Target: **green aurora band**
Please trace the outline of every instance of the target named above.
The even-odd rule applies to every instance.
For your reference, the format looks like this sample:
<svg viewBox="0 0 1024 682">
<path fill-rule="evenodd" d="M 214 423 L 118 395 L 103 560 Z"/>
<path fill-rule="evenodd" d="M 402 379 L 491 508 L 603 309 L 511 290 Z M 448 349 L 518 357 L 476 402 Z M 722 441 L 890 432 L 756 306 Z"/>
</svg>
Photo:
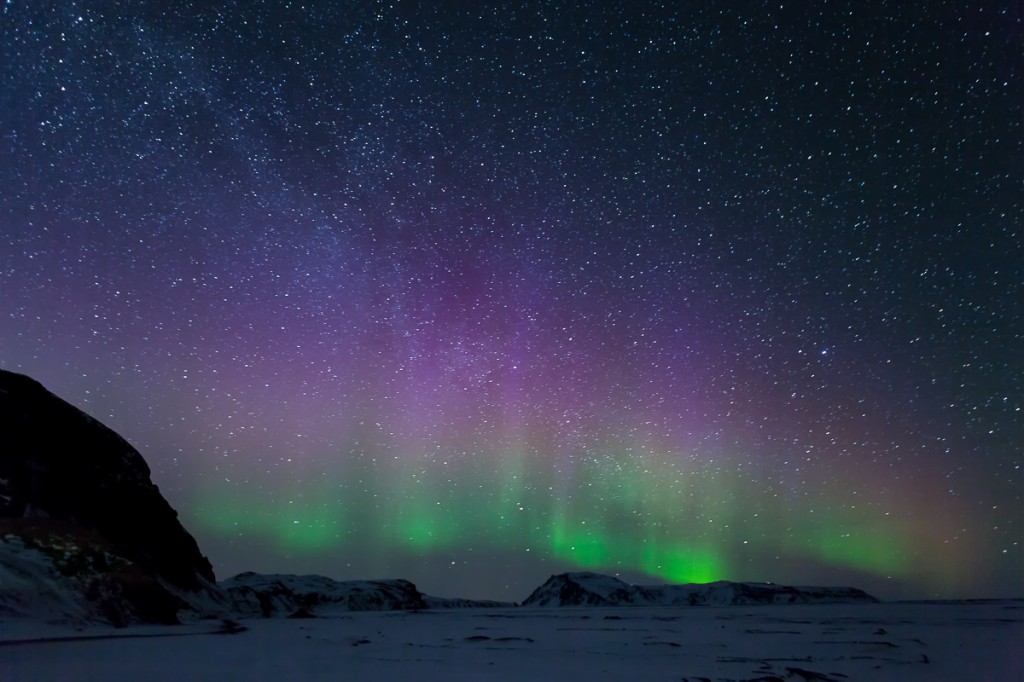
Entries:
<svg viewBox="0 0 1024 682">
<path fill-rule="evenodd" d="M 819 483 L 815 492 L 757 489 L 746 476 L 692 463 L 689 469 L 664 455 L 640 448 L 598 452 L 590 449 L 552 464 L 520 447 L 495 458 L 458 463 L 424 457 L 359 460 L 339 472 L 297 472 L 282 493 L 265 500 L 260 491 L 275 489 L 257 482 L 205 484 L 193 507 L 200 528 L 209 533 L 274 547 L 281 553 L 314 555 L 345 552 L 347 548 L 402 548 L 416 553 L 453 552 L 465 547 L 530 551 L 574 567 L 610 572 L 629 571 L 676 583 L 764 578 L 768 569 L 750 563 L 756 559 L 780 553 L 884 577 L 899 577 L 909 570 L 911 533 L 883 498 L 844 505 L 838 486 Z"/>
</svg>

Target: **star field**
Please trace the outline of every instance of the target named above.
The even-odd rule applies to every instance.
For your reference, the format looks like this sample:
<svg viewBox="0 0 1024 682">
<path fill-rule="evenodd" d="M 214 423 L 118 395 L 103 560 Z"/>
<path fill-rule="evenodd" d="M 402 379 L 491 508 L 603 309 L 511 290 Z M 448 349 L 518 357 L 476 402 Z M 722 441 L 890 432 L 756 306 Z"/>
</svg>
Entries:
<svg viewBox="0 0 1024 682">
<path fill-rule="evenodd" d="M 155 480 L 223 578 L 244 570 L 325 574 L 337 578 L 407 577 L 431 594 L 520 599 L 552 572 L 584 567 L 647 582 L 737 580 L 856 585 L 883 597 L 1024 595 L 1024 344 L 1021 17 L 1011 2 L 671 3 L 240 2 L 166 3 L 6 1 L 0 13 L 0 366 L 28 374 L 121 433 L 144 454 Z"/>
</svg>

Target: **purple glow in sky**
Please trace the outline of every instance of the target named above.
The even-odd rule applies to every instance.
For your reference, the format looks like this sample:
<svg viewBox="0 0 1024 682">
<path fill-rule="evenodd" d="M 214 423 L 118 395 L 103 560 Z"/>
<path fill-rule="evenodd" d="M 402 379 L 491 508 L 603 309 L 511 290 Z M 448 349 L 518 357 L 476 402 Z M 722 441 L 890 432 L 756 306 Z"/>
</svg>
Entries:
<svg viewBox="0 0 1024 682">
<path fill-rule="evenodd" d="M 1022 222 L 1019 11 L 1003 2 L 921 8 L 903 3 L 685 7 L 669 2 L 605 2 L 589 8 L 558 3 L 244 3 L 14 2 L 0 12 L 0 366 L 28 374 L 121 433 L 144 454 L 159 485 L 223 578 L 244 570 L 327 574 L 338 579 L 405 576 L 430 593 L 520 599 L 552 572 L 585 567 L 648 582 L 734 580 L 854 584 L 885 597 L 1020 595 L 1024 591 Z"/>
</svg>

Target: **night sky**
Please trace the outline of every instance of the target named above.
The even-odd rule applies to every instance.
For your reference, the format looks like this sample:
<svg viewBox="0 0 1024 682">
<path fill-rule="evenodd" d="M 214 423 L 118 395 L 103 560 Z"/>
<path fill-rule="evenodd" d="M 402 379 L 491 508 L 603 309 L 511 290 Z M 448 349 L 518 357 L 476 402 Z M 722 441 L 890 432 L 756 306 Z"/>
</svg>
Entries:
<svg viewBox="0 0 1024 682">
<path fill-rule="evenodd" d="M 180 2 L 3 0 L 0 19 L 0 367 L 29 374 L 126 437 L 150 463 L 154 478 L 223 579 L 241 571 L 320 573 L 339 579 L 406 577 L 432 595 L 521 599 L 553 572 L 588 569 L 646 583 L 739 580 L 856 585 L 884 597 L 1024 596 L 1024 185 L 1022 181 L 1022 18 L 1016 2 L 372 2 Z"/>
</svg>

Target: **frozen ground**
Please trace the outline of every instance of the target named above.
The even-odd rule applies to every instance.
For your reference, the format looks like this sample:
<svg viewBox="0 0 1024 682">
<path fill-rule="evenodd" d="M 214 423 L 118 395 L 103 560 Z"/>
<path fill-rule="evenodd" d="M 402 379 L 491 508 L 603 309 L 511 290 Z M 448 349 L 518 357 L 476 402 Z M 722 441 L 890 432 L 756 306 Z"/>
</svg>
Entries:
<svg viewBox="0 0 1024 682">
<path fill-rule="evenodd" d="M 467 609 L 424 612 L 358 612 L 320 620 L 256 619 L 240 623 L 249 629 L 235 634 L 214 634 L 222 625 L 216 621 L 173 627 L 77 630 L 16 621 L 0 621 L 0 677 L 3 681 L 136 679 L 151 682 L 190 680 L 417 680 L 645 680 L 866 680 L 871 681 L 1024 680 L 1024 601 L 977 603 L 922 603 L 684 608 L 648 607 L 529 609 Z"/>
</svg>

